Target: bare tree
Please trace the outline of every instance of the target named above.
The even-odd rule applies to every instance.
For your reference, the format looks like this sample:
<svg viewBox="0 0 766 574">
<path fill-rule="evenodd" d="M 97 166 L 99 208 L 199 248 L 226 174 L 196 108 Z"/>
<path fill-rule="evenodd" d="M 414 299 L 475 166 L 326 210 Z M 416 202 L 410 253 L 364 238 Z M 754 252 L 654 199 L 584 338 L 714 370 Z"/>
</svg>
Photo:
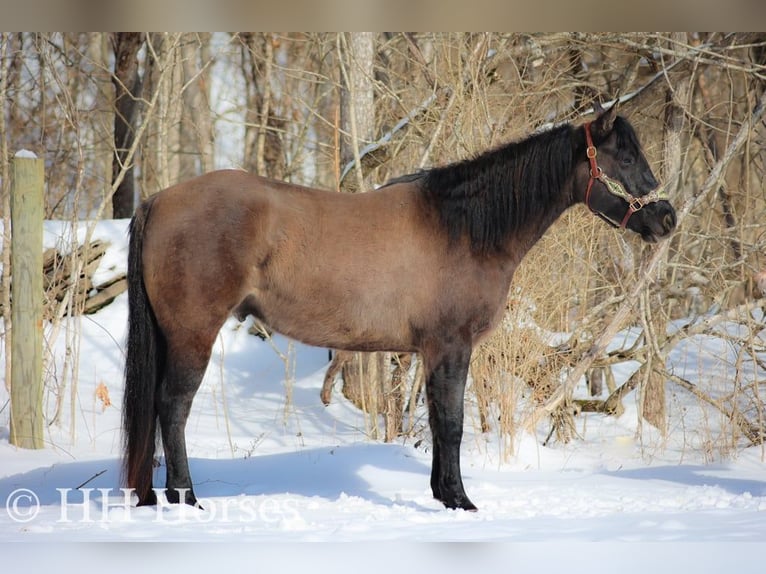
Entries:
<svg viewBox="0 0 766 574">
<path fill-rule="evenodd" d="M 337 38 L 341 77 L 340 117 L 342 129 L 340 160 L 342 165 L 354 161 L 353 173 L 341 180 L 341 192 L 362 193 L 370 188 L 371 177 L 369 171 L 365 175 L 361 161 L 361 149 L 375 139 L 375 101 L 374 78 L 375 56 L 375 33 L 340 33 Z M 381 352 L 377 353 L 355 353 L 349 356 L 341 371 L 343 379 L 343 395 L 372 415 L 371 436 L 378 436 L 377 413 L 383 413 L 387 426 L 383 435 L 386 440 L 393 440 L 401 430 L 403 405 L 402 376 L 394 380 L 394 366 L 392 353 Z"/>
<path fill-rule="evenodd" d="M 640 310 L 644 326 L 649 340 L 653 342 L 639 376 L 642 382 L 641 389 L 641 410 L 643 418 L 665 435 L 667 430 L 666 391 L 666 381 L 664 376 L 653 368 L 658 364 L 664 365 L 667 357 L 660 348 L 668 325 L 668 318 L 662 311 L 661 293 L 657 292 L 652 293 L 646 292 L 642 296 Z M 666 89 L 665 98 L 665 111 L 663 119 L 663 168 L 662 179 L 665 183 L 668 194 L 674 198 L 678 198 L 682 172 L 683 150 L 682 145 L 686 130 L 685 125 L 686 110 L 690 108 L 689 101 L 690 90 L 693 80 L 693 73 L 687 64 L 668 76 L 669 84 Z M 679 53 L 677 60 L 686 60 L 684 52 L 689 43 L 685 32 L 676 32 L 671 34 L 670 41 Z"/>
<path fill-rule="evenodd" d="M 274 114 L 276 96 L 273 90 L 275 47 L 278 42 L 276 35 L 268 33 L 241 33 L 242 70 L 245 80 L 246 99 L 245 104 L 245 133 L 244 168 L 264 176 L 280 178 L 284 175 L 285 167 L 283 143 L 280 136 L 285 123 Z"/>
<path fill-rule="evenodd" d="M 113 181 L 121 169 L 125 168 L 125 174 L 112 198 L 113 217 L 118 218 L 132 217 L 136 195 L 133 164 L 125 166 L 126 156 L 134 141 L 137 112 L 141 95 L 141 77 L 139 73 L 138 54 L 144 42 L 144 33 L 112 33 L 111 38 L 115 61 L 112 79 L 115 88 L 114 109 L 114 154 L 112 172 Z"/>
<path fill-rule="evenodd" d="M 340 33 L 338 37 L 338 55 L 341 71 L 341 93 L 340 114 L 342 131 L 340 160 L 342 166 L 353 160 L 355 165 L 354 177 L 345 178 L 341 183 L 342 191 L 363 192 L 368 188 L 369 182 L 365 180 L 361 164 L 361 148 L 373 141 L 375 126 L 374 71 L 375 41 L 375 33 Z"/>
<path fill-rule="evenodd" d="M 210 33 L 188 34 L 181 45 L 184 84 L 183 99 L 184 103 L 180 126 L 182 147 L 180 177 L 186 179 L 214 169 L 214 137 L 213 118 L 210 106 L 210 77 L 208 71 L 209 66 L 213 60 L 210 47 Z"/>
</svg>

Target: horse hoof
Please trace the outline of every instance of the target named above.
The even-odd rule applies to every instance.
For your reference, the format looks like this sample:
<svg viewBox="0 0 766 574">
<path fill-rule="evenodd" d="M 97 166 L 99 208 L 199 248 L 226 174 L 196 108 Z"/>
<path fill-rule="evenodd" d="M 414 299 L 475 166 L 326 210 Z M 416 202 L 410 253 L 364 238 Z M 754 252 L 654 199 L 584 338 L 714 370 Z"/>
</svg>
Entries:
<svg viewBox="0 0 766 574">
<path fill-rule="evenodd" d="M 478 507 L 477 507 L 469 500 L 467 500 L 462 504 L 456 507 L 465 511 L 474 513 L 478 512 Z"/>
<path fill-rule="evenodd" d="M 197 499 L 195 495 L 191 492 L 187 492 L 185 496 L 184 502 L 185 504 L 204 511 L 204 509 Z"/>
<path fill-rule="evenodd" d="M 183 503 L 193 507 L 202 509 L 202 508 L 191 489 L 183 488 L 185 489 L 179 489 L 184 492 L 184 496 Z M 173 488 L 168 488 L 165 492 L 166 501 L 170 504 L 177 504 L 181 503 L 180 492 Z"/>
<path fill-rule="evenodd" d="M 478 508 L 465 496 L 457 496 L 450 499 L 446 499 L 442 498 L 440 499 L 446 508 L 454 510 L 461 509 L 470 512 L 478 512 Z"/>
<path fill-rule="evenodd" d="M 140 496 L 136 507 L 147 506 L 157 506 L 157 497 L 155 492 L 152 488 L 142 499 Z"/>
</svg>

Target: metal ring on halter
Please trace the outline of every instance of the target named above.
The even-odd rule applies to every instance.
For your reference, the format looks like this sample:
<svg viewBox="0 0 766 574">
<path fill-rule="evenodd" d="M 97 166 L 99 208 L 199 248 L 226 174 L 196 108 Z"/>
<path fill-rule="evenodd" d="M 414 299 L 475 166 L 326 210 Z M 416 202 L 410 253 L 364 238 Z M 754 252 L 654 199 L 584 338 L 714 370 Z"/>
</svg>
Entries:
<svg viewBox="0 0 766 574">
<path fill-rule="evenodd" d="M 635 213 L 640 210 L 649 203 L 642 200 L 642 198 L 634 197 L 629 202 L 629 207 L 631 211 Z"/>
</svg>

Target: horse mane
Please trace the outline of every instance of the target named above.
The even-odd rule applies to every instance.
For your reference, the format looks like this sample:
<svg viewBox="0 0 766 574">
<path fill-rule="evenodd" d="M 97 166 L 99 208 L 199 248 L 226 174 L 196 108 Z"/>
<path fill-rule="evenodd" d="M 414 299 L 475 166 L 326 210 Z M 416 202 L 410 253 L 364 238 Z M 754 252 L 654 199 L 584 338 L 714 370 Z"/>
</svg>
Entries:
<svg viewBox="0 0 766 574">
<path fill-rule="evenodd" d="M 574 130 L 568 123 L 533 135 L 523 140 L 507 144 L 473 158 L 399 177 L 386 184 L 418 181 L 428 202 L 434 206 L 451 240 L 456 240 L 467 233 L 473 252 L 487 253 L 501 249 L 509 235 L 531 220 L 537 220 L 551 209 L 552 204 L 560 201 L 562 187 L 574 168 L 573 139 Z"/>
</svg>

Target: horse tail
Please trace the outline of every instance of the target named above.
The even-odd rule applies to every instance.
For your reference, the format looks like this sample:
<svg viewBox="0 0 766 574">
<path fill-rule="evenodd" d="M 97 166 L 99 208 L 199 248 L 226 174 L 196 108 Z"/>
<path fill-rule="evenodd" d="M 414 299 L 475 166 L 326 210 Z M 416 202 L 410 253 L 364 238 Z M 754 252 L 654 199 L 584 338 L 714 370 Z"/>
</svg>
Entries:
<svg viewBox="0 0 766 574">
<path fill-rule="evenodd" d="M 145 228 L 153 201 L 151 199 L 138 207 L 129 227 L 130 234 L 127 277 L 128 283 L 128 330 L 125 369 L 125 383 L 122 412 L 123 446 L 123 478 L 129 488 L 133 488 L 139 497 L 139 504 L 152 504 L 156 499 L 152 486 L 153 460 L 156 447 L 157 421 L 156 395 L 163 374 L 166 351 L 165 339 L 159 328 L 147 294 L 143 276 L 143 244 Z"/>
</svg>

